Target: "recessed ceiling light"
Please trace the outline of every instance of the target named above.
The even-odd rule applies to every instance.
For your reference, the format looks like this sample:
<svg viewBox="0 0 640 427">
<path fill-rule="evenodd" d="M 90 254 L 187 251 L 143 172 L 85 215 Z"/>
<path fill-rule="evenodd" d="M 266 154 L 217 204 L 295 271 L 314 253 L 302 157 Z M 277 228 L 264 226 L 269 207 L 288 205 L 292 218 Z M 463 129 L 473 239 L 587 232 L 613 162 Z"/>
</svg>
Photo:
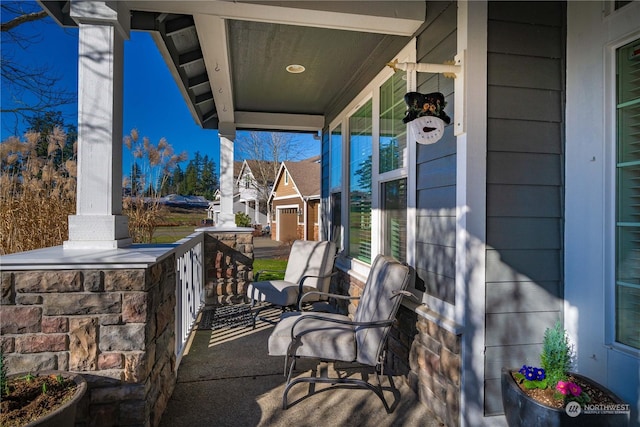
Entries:
<svg viewBox="0 0 640 427">
<path fill-rule="evenodd" d="M 291 64 L 286 67 L 286 70 L 290 73 L 297 74 L 302 73 L 305 71 L 305 67 L 303 65 L 295 64 Z"/>
</svg>

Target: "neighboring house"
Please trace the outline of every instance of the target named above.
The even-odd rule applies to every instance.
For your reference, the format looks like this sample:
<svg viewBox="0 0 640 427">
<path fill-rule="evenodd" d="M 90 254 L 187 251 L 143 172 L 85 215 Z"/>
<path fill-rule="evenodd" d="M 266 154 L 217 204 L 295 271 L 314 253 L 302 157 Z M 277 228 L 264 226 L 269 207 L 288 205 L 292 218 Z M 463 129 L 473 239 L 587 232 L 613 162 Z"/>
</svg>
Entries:
<svg viewBox="0 0 640 427">
<path fill-rule="evenodd" d="M 632 405 L 632 426 L 639 426 L 640 388 L 640 219 L 639 205 L 640 142 L 640 1 L 360 1 L 307 2 L 133 1 L 121 2 L 40 2 L 62 25 L 79 26 L 79 153 L 77 214 L 69 217 L 69 238 L 64 248 L 86 251 L 81 258 L 59 251 L 48 255 L 46 266 L 66 266 L 75 259 L 96 259 L 102 267 L 128 255 L 130 242 L 125 219 L 115 199 L 120 198 L 124 45 L 130 30 L 151 32 L 197 124 L 217 131 L 221 149 L 221 184 L 224 224 L 232 217 L 233 180 L 233 146 L 237 129 L 321 132 L 322 148 L 320 237 L 341 243 L 336 292 L 354 295 L 361 291 L 375 256 L 385 252 L 413 265 L 418 276 L 411 289 L 418 301 L 404 298 L 389 346 L 389 357 L 419 398 L 448 426 L 504 426 L 499 377 L 501 367 L 537 363 L 544 330 L 561 320 L 575 345 L 577 372 L 596 379 Z M 443 92 L 452 121 L 437 144 L 420 145 L 402 122 L 405 110 L 404 92 Z M 437 73 L 395 72 L 384 64 L 395 59 L 407 63 L 440 64 L 454 59 L 462 67 L 454 80 Z M 44 268 L 36 253 L 2 257 L 3 268 L 39 271 Z M 118 248 L 117 257 L 104 249 Z"/>
<path fill-rule="evenodd" d="M 216 190 L 214 194 L 214 200 L 209 202 L 207 209 L 207 218 L 212 221 L 214 225 L 218 224 L 221 209 L 220 204 L 220 191 Z M 234 193 L 233 198 L 233 212 L 244 212 L 246 205 L 240 201 L 240 193 Z"/>
<path fill-rule="evenodd" d="M 259 224 L 265 226 L 269 223 L 267 204 L 267 198 L 274 181 L 273 177 L 267 179 L 265 185 L 261 184 L 260 179 L 257 179 L 262 173 L 269 174 L 272 167 L 272 162 L 256 160 L 244 160 L 241 165 L 235 178 L 235 190 L 239 195 L 239 202 L 243 205 L 240 211 L 246 213 L 252 220 L 254 224 Z M 234 209 L 234 213 L 239 211 Z"/>
<path fill-rule="evenodd" d="M 288 242 L 298 239 L 307 240 L 319 240 L 320 185 L 320 167 L 319 158 L 314 158 L 303 161 L 297 162 L 282 162 L 269 198 L 269 205 L 273 214 L 271 224 L 271 235 L 273 240 Z"/>
<path fill-rule="evenodd" d="M 270 223 L 269 212 L 267 206 L 267 197 L 273 184 L 273 179 L 268 180 L 265 189 L 261 187 L 255 175 L 261 173 L 257 171 L 268 171 L 271 167 L 271 162 L 252 160 L 234 161 L 233 213 L 244 213 L 250 217 L 253 224 L 265 226 Z M 220 212 L 220 189 L 214 195 L 214 200 L 209 204 L 208 213 L 208 218 L 213 220 L 217 225 Z"/>
</svg>

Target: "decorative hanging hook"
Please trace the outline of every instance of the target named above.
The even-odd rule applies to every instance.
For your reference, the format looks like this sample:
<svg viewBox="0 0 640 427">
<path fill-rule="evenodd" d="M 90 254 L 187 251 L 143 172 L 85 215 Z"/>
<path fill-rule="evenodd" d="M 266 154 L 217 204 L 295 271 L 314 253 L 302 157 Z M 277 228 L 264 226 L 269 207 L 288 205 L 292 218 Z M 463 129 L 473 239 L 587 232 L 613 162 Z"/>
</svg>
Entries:
<svg viewBox="0 0 640 427">
<path fill-rule="evenodd" d="M 457 65 L 452 61 L 448 61 L 444 64 L 418 63 L 405 62 L 401 63 L 397 59 L 392 60 L 394 61 L 385 64 L 396 71 L 401 70 L 405 71 L 409 73 L 414 71 L 419 72 L 442 74 L 446 77 L 451 78 L 455 78 L 457 74 L 462 72 L 462 68 L 461 65 Z"/>
</svg>

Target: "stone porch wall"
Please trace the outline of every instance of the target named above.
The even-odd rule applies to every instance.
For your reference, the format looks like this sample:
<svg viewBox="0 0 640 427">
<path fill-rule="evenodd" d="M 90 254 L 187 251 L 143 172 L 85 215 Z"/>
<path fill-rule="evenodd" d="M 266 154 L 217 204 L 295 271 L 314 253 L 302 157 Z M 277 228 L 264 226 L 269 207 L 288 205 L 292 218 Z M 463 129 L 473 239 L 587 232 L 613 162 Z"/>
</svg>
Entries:
<svg viewBox="0 0 640 427">
<path fill-rule="evenodd" d="M 76 425 L 107 426 L 157 426 L 175 385 L 175 310 L 176 258 L 172 255 L 147 268 L 17 271 L 3 271 L 1 276 L 0 343 L 6 358 L 9 373 L 14 373 L 47 369 L 67 370 L 82 373 L 90 387 L 77 410 Z"/>
<path fill-rule="evenodd" d="M 246 288 L 253 279 L 253 264 L 254 256 L 253 235 L 251 230 L 244 232 L 233 231 L 223 232 L 205 231 L 204 249 L 205 257 L 205 304 L 224 304 L 235 303 L 243 301 L 246 294 Z"/>
<path fill-rule="evenodd" d="M 403 376 L 410 388 L 416 393 L 417 399 L 428 407 L 444 425 L 452 427 L 460 425 L 461 365 L 461 336 L 455 334 L 403 305 L 398 310 L 397 320 L 391 330 L 388 343 L 386 366 L 394 376 Z M 331 285 L 331 292 L 353 296 L 360 296 L 364 288 L 364 283 L 342 271 L 341 270 Z M 355 314 L 356 304 L 345 305 L 339 308 L 341 312 L 347 312 L 351 315 Z"/>
<path fill-rule="evenodd" d="M 132 251 L 134 258 L 147 259 L 151 256 L 155 261 L 141 261 L 134 266 L 120 265 L 116 268 L 109 268 L 97 257 L 91 258 L 102 264 L 100 268 L 85 266 L 81 268 L 56 269 L 56 259 L 66 266 L 73 258 L 62 251 L 42 254 L 47 260 L 32 253 L 27 258 L 39 261 L 16 261 L 16 254 L 3 257 L 0 294 L 0 343 L 10 373 L 55 369 L 82 373 L 90 386 L 77 411 L 76 426 L 157 426 L 175 385 L 176 377 L 176 258 L 173 250 L 158 256 L 164 250 L 147 247 L 151 255 L 139 254 L 140 249 Z M 253 237 L 250 231 L 230 232 L 204 232 L 203 272 L 210 297 L 219 300 L 243 297 L 248 281 L 252 279 L 253 253 Z M 121 253 L 114 263 L 119 264 L 133 262 L 127 255 Z M 41 262 L 54 268 L 28 269 L 34 262 Z M 20 266 L 13 269 L 6 267 L 12 263 Z"/>
</svg>

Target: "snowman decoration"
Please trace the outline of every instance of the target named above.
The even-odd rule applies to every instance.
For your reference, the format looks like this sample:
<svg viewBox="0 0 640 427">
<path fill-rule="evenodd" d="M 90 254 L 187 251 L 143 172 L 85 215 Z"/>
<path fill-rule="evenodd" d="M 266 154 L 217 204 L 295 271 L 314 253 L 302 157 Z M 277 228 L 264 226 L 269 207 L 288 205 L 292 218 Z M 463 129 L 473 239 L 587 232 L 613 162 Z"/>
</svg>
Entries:
<svg viewBox="0 0 640 427">
<path fill-rule="evenodd" d="M 435 92 L 427 94 L 423 94 L 416 92 L 409 92 L 405 94 L 404 99 L 408 107 L 407 111 L 403 119 L 403 123 L 408 123 L 416 139 L 419 144 L 431 144 L 436 142 L 441 139 L 443 134 L 445 125 L 449 124 L 451 120 L 444 111 L 446 104 L 443 93 Z"/>
</svg>

